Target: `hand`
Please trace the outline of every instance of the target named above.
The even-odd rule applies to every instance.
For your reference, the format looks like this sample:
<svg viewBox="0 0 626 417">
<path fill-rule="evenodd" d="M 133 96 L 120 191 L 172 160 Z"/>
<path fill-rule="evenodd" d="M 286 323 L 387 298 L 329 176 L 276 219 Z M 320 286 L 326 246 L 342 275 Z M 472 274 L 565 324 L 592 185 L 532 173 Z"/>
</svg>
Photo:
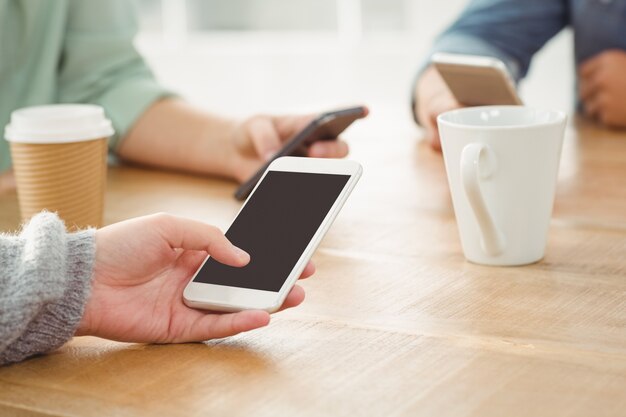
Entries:
<svg viewBox="0 0 626 417">
<path fill-rule="evenodd" d="M 238 181 L 243 182 L 253 175 L 256 171 L 280 149 L 284 143 L 290 139 L 314 119 L 316 115 L 292 116 L 274 116 L 258 115 L 245 120 L 236 127 L 233 134 L 233 140 L 236 152 L 232 171 L 234 176 Z M 308 150 L 308 156 L 322 158 L 343 158 L 349 153 L 348 145 L 342 140 L 320 141 L 310 146 Z"/>
<path fill-rule="evenodd" d="M 581 64 L 579 71 L 579 93 L 584 106 L 585 113 L 610 127 L 626 127 L 626 76 L 626 52 L 621 50 L 608 50 L 595 56 Z"/>
<path fill-rule="evenodd" d="M 270 319 L 268 312 L 251 310 L 235 313 L 213 313 L 189 308 L 183 302 L 182 296 L 184 288 L 208 253 L 218 261 L 231 266 L 241 267 L 249 262 L 249 255 L 231 244 L 217 228 L 198 222 L 163 214 L 159 214 L 126 221 L 102 228 L 96 232 L 96 255 L 91 295 L 76 335 L 91 335 L 125 342 L 154 342 L 161 343 L 199 341 L 230 336 L 267 325 Z M 282 309 L 299 305 L 304 300 L 304 290 L 296 285 L 288 295 Z M 308 264 L 300 278 L 308 277 L 314 273 L 314 265 Z"/>
<path fill-rule="evenodd" d="M 416 100 L 415 99 L 416 106 L 413 110 L 416 114 L 418 120 L 425 130 L 425 137 L 434 149 L 440 150 L 441 146 L 437 122 L 438 115 L 446 111 L 461 107 L 435 68 L 431 66 L 422 75 L 417 83 L 415 94 Z"/>
<path fill-rule="evenodd" d="M 215 175 L 232 178 L 242 182 L 251 176 L 288 140 L 308 124 L 315 116 L 255 116 L 241 122 L 205 112 L 177 98 L 165 98 L 152 104 L 135 123 L 122 141 L 117 150 L 118 155 L 125 160 L 146 165 L 207 175 Z M 308 155 L 315 157 L 342 157 L 347 155 L 349 146 L 344 142 L 339 140 L 314 143 L 308 150 Z"/>
</svg>

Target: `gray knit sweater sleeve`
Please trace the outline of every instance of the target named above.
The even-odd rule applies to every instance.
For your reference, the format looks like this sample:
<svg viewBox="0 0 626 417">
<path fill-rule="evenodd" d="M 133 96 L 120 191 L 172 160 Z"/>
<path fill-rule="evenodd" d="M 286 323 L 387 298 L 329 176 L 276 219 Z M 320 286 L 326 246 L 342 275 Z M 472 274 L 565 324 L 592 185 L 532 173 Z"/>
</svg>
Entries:
<svg viewBox="0 0 626 417">
<path fill-rule="evenodd" d="M 95 252 L 95 231 L 91 229 L 71 234 L 67 233 L 63 223 L 55 214 L 44 212 L 34 217 L 17 236 L 0 235 L 0 365 L 19 361 L 33 355 L 56 349 L 72 337 L 80 321 L 91 286 L 91 278 Z"/>
</svg>

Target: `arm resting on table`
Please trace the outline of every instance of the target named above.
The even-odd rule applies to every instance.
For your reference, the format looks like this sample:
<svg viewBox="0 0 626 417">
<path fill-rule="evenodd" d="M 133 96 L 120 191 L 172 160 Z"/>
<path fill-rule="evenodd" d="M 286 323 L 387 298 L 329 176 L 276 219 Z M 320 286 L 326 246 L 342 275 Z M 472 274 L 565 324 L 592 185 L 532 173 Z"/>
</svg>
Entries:
<svg viewBox="0 0 626 417">
<path fill-rule="evenodd" d="M 61 220 L 53 213 L 41 213 L 33 218 L 17 236 L 0 235 L 0 365 L 16 362 L 37 354 L 56 349 L 72 337 L 80 321 L 89 292 L 95 251 L 95 231 L 91 229 L 71 234 L 67 233 Z"/>
</svg>

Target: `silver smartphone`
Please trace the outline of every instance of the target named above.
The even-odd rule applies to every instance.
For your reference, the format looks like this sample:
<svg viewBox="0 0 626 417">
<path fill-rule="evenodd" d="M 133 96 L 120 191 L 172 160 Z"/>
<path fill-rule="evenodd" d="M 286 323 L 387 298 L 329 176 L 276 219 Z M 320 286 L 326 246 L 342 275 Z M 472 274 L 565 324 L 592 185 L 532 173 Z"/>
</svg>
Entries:
<svg viewBox="0 0 626 417">
<path fill-rule="evenodd" d="M 466 106 L 491 105 L 523 105 L 522 100 L 519 98 L 515 84 L 504 63 L 496 57 L 443 53 L 437 53 L 432 56 L 432 63 L 444 80 L 458 102 Z"/>
<path fill-rule="evenodd" d="M 200 267 L 184 290 L 183 297 L 185 304 L 194 308 L 229 312 L 250 309 L 259 309 L 271 312 L 278 310 L 350 194 L 361 175 L 362 169 L 358 163 L 349 160 L 294 157 L 282 157 L 271 163 L 239 212 L 226 234 L 230 241 L 250 254 L 251 260 L 246 266 L 239 268 L 223 265 L 209 256 Z"/>
</svg>

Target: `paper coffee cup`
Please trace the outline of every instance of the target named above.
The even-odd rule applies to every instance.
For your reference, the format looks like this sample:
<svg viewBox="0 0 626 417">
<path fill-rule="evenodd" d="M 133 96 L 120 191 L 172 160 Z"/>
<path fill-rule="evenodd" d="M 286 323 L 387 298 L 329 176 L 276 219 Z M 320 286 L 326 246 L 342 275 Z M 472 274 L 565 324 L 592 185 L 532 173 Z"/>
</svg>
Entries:
<svg viewBox="0 0 626 417">
<path fill-rule="evenodd" d="M 10 145 L 19 203 L 22 219 L 27 220 L 43 210 L 57 212 L 69 229 L 79 229 L 91 226 L 96 227 L 102 226 L 106 182 L 107 156 L 107 141 L 114 131 L 102 108 L 94 105 L 60 104 L 25 108 L 14 111 L 11 116 L 11 120 L 5 131 L 5 136 Z"/>
</svg>

